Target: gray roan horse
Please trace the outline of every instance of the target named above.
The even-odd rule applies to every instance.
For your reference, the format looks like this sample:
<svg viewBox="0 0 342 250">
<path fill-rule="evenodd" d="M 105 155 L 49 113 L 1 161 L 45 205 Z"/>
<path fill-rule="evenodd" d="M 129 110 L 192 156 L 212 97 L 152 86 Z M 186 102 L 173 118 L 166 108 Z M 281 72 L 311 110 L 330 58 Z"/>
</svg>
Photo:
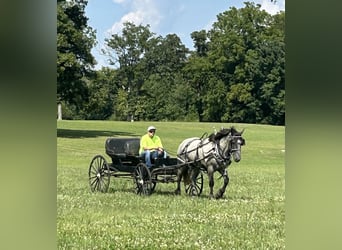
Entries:
<svg viewBox="0 0 342 250">
<path fill-rule="evenodd" d="M 231 155 L 236 163 L 241 160 L 241 146 L 245 145 L 245 141 L 242 137 L 243 129 L 240 133 L 233 127 L 229 128 L 223 128 L 216 133 L 214 133 L 205 138 L 200 138 L 196 137 L 185 139 L 178 147 L 177 155 L 178 163 L 183 164 L 185 166 L 178 169 L 177 176 L 177 188 L 175 191 L 176 194 L 180 194 L 180 183 L 183 177 L 185 183 L 190 183 L 193 188 L 192 195 L 196 195 L 196 179 L 201 170 L 207 172 L 209 181 L 210 192 L 209 197 L 221 198 L 223 195 L 229 182 L 229 178 L 227 168 L 231 163 Z M 223 185 L 214 196 L 213 194 L 214 180 L 214 171 L 218 171 L 224 179 Z"/>
</svg>

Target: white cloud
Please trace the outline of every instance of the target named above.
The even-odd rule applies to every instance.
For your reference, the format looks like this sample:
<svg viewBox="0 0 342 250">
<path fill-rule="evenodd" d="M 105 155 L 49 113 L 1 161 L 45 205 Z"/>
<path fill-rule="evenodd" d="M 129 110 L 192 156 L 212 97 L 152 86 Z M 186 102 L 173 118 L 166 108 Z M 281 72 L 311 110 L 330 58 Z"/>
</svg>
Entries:
<svg viewBox="0 0 342 250">
<path fill-rule="evenodd" d="M 271 2 L 271 0 L 262 0 L 261 7 L 261 9 L 263 9 L 269 13 L 273 15 L 277 13 L 281 10 L 285 11 L 285 0 L 278 0 Z"/>
<path fill-rule="evenodd" d="M 127 2 L 127 0 L 113 0 L 114 3 L 116 3 L 120 4 L 124 2 Z"/>
<path fill-rule="evenodd" d="M 126 14 L 117 22 L 113 24 L 111 29 L 107 31 L 111 34 L 120 33 L 123 27 L 123 23 L 127 22 L 131 22 L 137 25 L 141 24 L 145 25 L 149 24 L 152 31 L 158 30 L 159 25 L 162 17 L 158 9 L 153 0 L 130 0 L 128 8 L 130 12 Z M 127 2 L 127 0 L 113 0 L 114 2 L 122 4 Z"/>
</svg>

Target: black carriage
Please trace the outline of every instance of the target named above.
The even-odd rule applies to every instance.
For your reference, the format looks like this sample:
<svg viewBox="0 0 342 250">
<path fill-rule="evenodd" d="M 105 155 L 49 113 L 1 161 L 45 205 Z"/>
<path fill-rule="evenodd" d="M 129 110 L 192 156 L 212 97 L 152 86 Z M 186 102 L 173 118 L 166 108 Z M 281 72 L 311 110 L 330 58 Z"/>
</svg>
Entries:
<svg viewBox="0 0 342 250">
<path fill-rule="evenodd" d="M 146 195 L 153 193 L 157 183 L 173 183 L 177 181 L 177 170 L 185 165 L 185 163 L 179 163 L 177 158 L 168 157 L 164 158 L 151 159 L 152 167 L 148 168 L 145 163 L 145 159 L 139 156 L 140 138 L 108 138 L 105 143 L 105 148 L 106 154 L 110 157 L 112 162 L 108 163 L 104 156 L 100 155 L 96 155 L 92 160 L 90 164 L 88 174 L 90 187 L 92 191 L 107 192 L 109 188 L 111 177 L 125 178 L 129 178 L 133 180 L 134 189 L 137 194 Z M 203 176 L 202 172 L 196 177 L 195 185 L 190 183 L 184 183 L 186 193 L 192 196 L 201 194 L 203 189 Z"/>
</svg>

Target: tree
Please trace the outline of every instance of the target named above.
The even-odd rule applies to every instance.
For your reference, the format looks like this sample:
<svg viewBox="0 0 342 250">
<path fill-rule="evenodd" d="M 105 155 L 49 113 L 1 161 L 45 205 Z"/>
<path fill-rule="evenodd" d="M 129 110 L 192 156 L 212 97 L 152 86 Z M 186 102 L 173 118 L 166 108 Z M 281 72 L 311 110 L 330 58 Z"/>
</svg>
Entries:
<svg viewBox="0 0 342 250">
<path fill-rule="evenodd" d="M 89 97 L 89 101 L 85 104 L 84 111 L 83 110 L 85 119 L 89 119 L 104 120 L 109 118 L 115 113 L 116 99 L 119 84 L 117 80 L 117 74 L 116 70 L 108 68 L 103 68 L 96 72 L 96 77 L 88 81 Z"/>
<path fill-rule="evenodd" d="M 86 78 L 90 76 L 92 72 L 92 68 L 95 64 L 95 60 L 91 53 L 91 49 L 95 44 L 95 33 L 92 28 L 87 25 L 88 18 L 85 15 L 85 8 L 88 1 L 80 0 L 69 1 L 59 0 L 57 2 L 57 100 L 70 104 L 72 104 L 79 109 L 87 99 L 88 95 L 88 91 L 86 83 Z"/>
<path fill-rule="evenodd" d="M 162 75 L 176 73 L 180 71 L 184 66 L 186 62 L 189 51 L 182 43 L 180 38 L 175 34 L 169 34 L 164 38 L 160 36 L 155 38 L 150 39 L 146 52 L 142 61 L 144 69 L 151 74 L 157 74 Z"/>
<path fill-rule="evenodd" d="M 283 124 L 285 115 L 284 104 L 285 83 L 284 72 L 285 53 L 284 38 L 284 12 L 272 16 L 265 11 L 260 9 L 261 5 L 256 5 L 247 1 L 244 8 L 238 9 L 233 7 L 217 16 L 217 22 L 213 23 L 213 28 L 208 32 L 209 42 L 208 60 L 210 65 L 212 65 L 216 75 L 224 82 L 227 88 L 226 105 L 226 110 L 222 115 L 222 120 L 234 122 L 268 123 L 275 124 Z"/>
<path fill-rule="evenodd" d="M 211 67 L 207 59 L 207 58 L 196 56 L 198 55 L 194 55 L 190 57 L 188 62 L 184 68 L 184 72 L 186 76 L 187 81 L 191 88 L 194 94 L 192 101 L 195 106 L 198 118 L 200 122 L 204 121 L 204 109 L 205 107 L 204 100 L 207 94 L 209 78 L 211 74 Z"/>
<path fill-rule="evenodd" d="M 121 88 L 127 93 L 127 101 L 126 99 L 127 107 L 128 119 L 132 119 L 136 111 L 136 101 L 140 94 L 140 90 L 146 76 L 139 69 L 141 61 L 147 49 L 149 39 L 154 35 L 149 29 L 149 25 L 145 26 L 141 25 L 137 26 L 130 22 L 126 22 L 122 31 L 122 35 L 114 34 L 109 38 L 105 39 L 108 49 L 102 51 L 110 57 L 110 64 L 118 66 L 118 76 L 120 79 Z M 121 95 L 123 98 L 125 95 Z"/>
<path fill-rule="evenodd" d="M 81 112 L 76 113 L 87 119 L 107 119 L 111 118 L 123 120 L 175 120 L 262 123 L 283 125 L 285 121 L 285 50 L 284 35 L 285 13 L 281 12 L 275 15 L 271 15 L 260 9 L 260 5 L 247 2 L 244 8 L 238 9 L 233 7 L 217 16 L 217 20 L 209 31 L 202 30 L 192 32 L 191 37 L 194 43 L 195 51 L 189 51 L 181 42 L 180 38 L 174 34 L 169 34 L 165 37 L 157 36 L 149 30 L 149 26 L 136 25 L 132 23 L 125 23 L 122 33 L 113 35 L 105 41 L 108 49 L 104 51 L 110 58 L 111 64 L 116 66 L 115 70 L 101 69 L 94 79 L 85 76 L 81 78 L 84 89 L 89 91 L 89 99 Z"/>
<path fill-rule="evenodd" d="M 196 48 L 196 52 L 198 56 L 203 57 L 201 56 L 206 56 L 208 51 L 208 41 L 207 32 L 204 30 L 200 30 L 202 31 L 195 31 L 191 33 L 191 38 L 193 39 L 194 43 L 194 47 Z"/>
<path fill-rule="evenodd" d="M 260 97 L 263 108 L 263 112 L 262 116 L 258 121 L 262 123 L 270 124 L 283 125 L 285 124 L 285 44 L 284 40 L 285 20 L 285 11 L 272 16 L 271 22 L 266 34 L 266 38 L 260 44 L 260 51 L 264 58 L 262 67 L 264 70 L 265 79 L 263 84 L 260 88 Z"/>
<path fill-rule="evenodd" d="M 111 63 L 118 66 L 118 78 L 120 82 L 120 98 L 118 98 L 122 103 L 118 105 L 121 114 L 127 114 L 126 119 L 132 119 L 133 116 L 135 120 L 145 119 L 152 120 L 169 120 L 177 119 L 177 105 L 172 98 L 172 92 L 175 91 L 176 79 L 181 80 L 180 72 L 186 62 L 188 50 L 181 42 L 180 38 L 174 34 L 169 34 L 164 38 L 160 36 L 155 37 L 153 33 L 149 31 L 149 26 L 136 25 L 132 23 L 126 22 L 124 26 L 122 34 L 113 34 L 110 39 L 106 39 L 108 48 L 105 52 L 110 58 Z M 127 92 L 124 95 L 123 91 Z M 124 111 L 123 107 L 127 108 Z"/>
<path fill-rule="evenodd" d="M 196 51 L 192 53 L 188 60 L 188 61 L 184 68 L 184 72 L 188 83 L 191 88 L 193 93 L 192 98 L 195 108 L 199 122 L 210 119 L 209 116 L 209 112 L 205 112 L 205 100 L 210 100 L 206 98 L 209 88 L 208 84 L 212 76 L 212 69 L 207 57 L 208 49 L 208 40 L 207 34 L 205 30 L 197 31 L 191 33 L 191 37 L 193 40 Z"/>
<path fill-rule="evenodd" d="M 142 69 L 145 75 L 149 76 L 144 83 L 141 90 L 148 98 L 148 105 L 149 109 L 147 115 L 149 119 L 158 120 L 175 120 L 179 115 L 183 115 L 180 106 L 179 108 L 180 103 L 176 103 L 174 97 L 179 85 L 183 83 L 183 79 L 181 73 L 181 71 L 185 64 L 187 59 L 188 50 L 181 42 L 180 38 L 174 34 L 168 34 L 165 38 L 161 37 L 154 38 L 149 41 L 149 45 L 142 61 Z"/>
</svg>

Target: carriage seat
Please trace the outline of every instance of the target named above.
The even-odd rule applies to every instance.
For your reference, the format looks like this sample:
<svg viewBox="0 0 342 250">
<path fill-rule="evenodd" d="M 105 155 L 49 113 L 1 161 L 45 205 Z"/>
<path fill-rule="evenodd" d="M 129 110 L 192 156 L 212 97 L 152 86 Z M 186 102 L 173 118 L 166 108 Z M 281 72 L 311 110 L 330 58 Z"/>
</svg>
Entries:
<svg viewBox="0 0 342 250">
<path fill-rule="evenodd" d="M 130 156 L 140 157 L 139 156 L 140 138 L 108 138 L 105 143 L 105 148 L 106 152 L 110 157 L 124 159 Z"/>
<path fill-rule="evenodd" d="M 140 142 L 140 138 L 107 138 L 105 145 L 106 154 L 110 156 L 112 160 L 116 165 L 124 163 L 127 165 L 135 165 L 139 162 L 145 162 L 145 157 L 139 154 Z M 161 165 L 165 163 L 165 159 L 161 158 L 157 158 L 155 159 L 151 157 L 151 163 L 155 166 Z"/>
</svg>

